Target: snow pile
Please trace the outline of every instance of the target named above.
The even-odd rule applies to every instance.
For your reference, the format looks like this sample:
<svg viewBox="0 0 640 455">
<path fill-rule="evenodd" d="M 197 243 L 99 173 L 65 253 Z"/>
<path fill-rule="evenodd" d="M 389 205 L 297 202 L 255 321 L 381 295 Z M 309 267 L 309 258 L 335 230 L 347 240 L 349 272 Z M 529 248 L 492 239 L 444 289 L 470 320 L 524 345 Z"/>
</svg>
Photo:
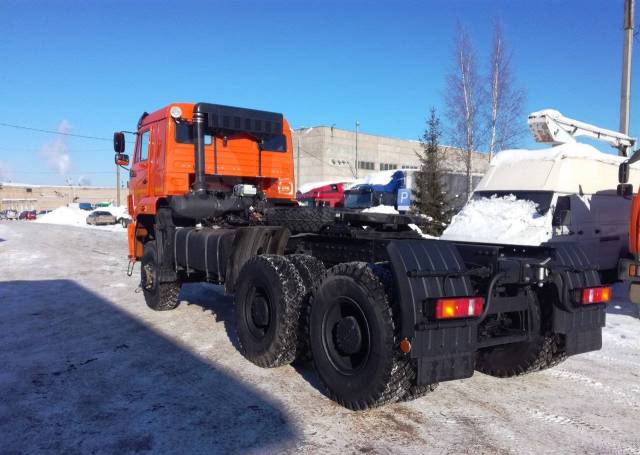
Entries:
<svg viewBox="0 0 640 455">
<path fill-rule="evenodd" d="M 63 206 L 53 210 L 50 212 L 37 218 L 34 222 L 39 223 L 75 226 L 93 228 L 97 228 L 118 231 L 124 231 L 119 224 L 107 226 L 95 226 L 86 224 L 86 220 L 91 211 L 81 210 L 76 206 L 71 206 Z M 93 211 L 106 211 L 112 213 L 117 219 L 126 213 L 126 207 L 116 207 L 110 206 L 99 208 Z"/>
<path fill-rule="evenodd" d="M 529 245 L 538 245 L 551 239 L 551 229 L 550 210 L 543 216 L 538 213 L 536 204 L 532 201 L 516 199 L 515 195 L 509 195 L 502 197 L 494 196 L 490 198 L 473 199 L 453 218 L 451 223 L 440 237 L 444 240 L 475 241 L 489 243 L 495 243 Z"/>
<path fill-rule="evenodd" d="M 390 183 L 394 174 L 400 170 L 391 170 L 375 172 L 353 181 L 352 186 L 353 188 L 357 185 L 367 184 L 372 185 L 386 185 Z"/>
<path fill-rule="evenodd" d="M 408 227 L 415 231 L 419 234 L 424 238 L 429 239 L 436 239 L 439 237 L 432 236 L 428 234 L 425 234 L 420 227 L 415 224 L 409 224 Z"/>
<path fill-rule="evenodd" d="M 568 143 L 549 148 L 536 150 L 520 149 L 505 150 L 498 153 L 493 159 L 490 164 L 491 167 L 520 162 L 521 161 L 557 161 L 569 158 L 587 159 L 605 163 L 618 165 L 627 158 L 603 152 L 588 144 L 580 143 Z"/>
<path fill-rule="evenodd" d="M 393 206 L 381 205 L 380 205 L 368 208 L 362 210 L 362 212 L 367 213 L 372 213 L 393 214 L 399 214 L 399 213 Z"/>
</svg>

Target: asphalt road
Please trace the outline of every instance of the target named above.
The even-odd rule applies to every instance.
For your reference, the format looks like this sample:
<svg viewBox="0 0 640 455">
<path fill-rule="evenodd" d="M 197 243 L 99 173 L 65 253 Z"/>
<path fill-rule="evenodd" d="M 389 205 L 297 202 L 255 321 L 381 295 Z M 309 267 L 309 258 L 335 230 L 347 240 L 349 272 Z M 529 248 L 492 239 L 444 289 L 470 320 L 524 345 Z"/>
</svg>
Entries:
<svg viewBox="0 0 640 455">
<path fill-rule="evenodd" d="M 310 368 L 260 369 L 247 361 L 236 351 L 231 299 L 214 286 L 190 284 L 183 289 L 181 305 L 174 311 L 158 313 L 148 309 L 137 289 L 138 277 L 127 278 L 125 233 L 23 222 L 0 222 L 0 453 L 300 453 L 640 453 L 640 321 L 637 308 L 620 298 L 610 306 L 602 350 L 569 359 L 554 369 L 514 379 L 496 379 L 478 373 L 470 379 L 441 384 L 436 392 L 415 402 L 391 405 L 366 412 L 350 412 L 327 399 Z"/>
</svg>

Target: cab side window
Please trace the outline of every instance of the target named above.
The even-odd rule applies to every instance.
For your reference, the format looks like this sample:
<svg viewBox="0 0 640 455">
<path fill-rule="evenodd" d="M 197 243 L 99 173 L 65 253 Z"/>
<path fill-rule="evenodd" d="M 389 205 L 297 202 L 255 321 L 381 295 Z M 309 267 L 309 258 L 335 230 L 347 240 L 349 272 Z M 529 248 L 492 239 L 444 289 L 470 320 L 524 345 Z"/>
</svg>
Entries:
<svg viewBox="0 0 640 455">
<path fill-rule="evenodd" d="M 144 161 L 148 159 L 149 142 L 150 132 L 148 129 L 147 131 L 143 132 L 140 139 L 140 146 L 138 156 L 138 160 L 136 161 Z"/>
</svg>

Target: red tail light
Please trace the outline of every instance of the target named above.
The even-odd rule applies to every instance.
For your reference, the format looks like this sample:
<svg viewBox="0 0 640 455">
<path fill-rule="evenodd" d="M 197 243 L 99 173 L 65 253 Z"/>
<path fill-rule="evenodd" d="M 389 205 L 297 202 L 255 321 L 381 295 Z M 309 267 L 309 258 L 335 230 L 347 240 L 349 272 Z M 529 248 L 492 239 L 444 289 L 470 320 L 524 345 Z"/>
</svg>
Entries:
<svg viewBox="0 0 640 455">
<path fill-rule="evenodd" d="M 464 297 L 460 298 L 448 298 L 438 299 L 436 302 L 436 310 L 435 315 L 436 319 L 445 319 L 462 318 L 477 317 L 481 315 L 484 307 L 484 298 L 480 297 Z"/>
<path fill-rule="evenodd" d="M 608 287 L 598 287 L 586 288 L 582 289 L 580 304 L 591 304 L 604 303 L 608 302 L 611 298 L 612 288 L 607 286 Z"/>
</svg>

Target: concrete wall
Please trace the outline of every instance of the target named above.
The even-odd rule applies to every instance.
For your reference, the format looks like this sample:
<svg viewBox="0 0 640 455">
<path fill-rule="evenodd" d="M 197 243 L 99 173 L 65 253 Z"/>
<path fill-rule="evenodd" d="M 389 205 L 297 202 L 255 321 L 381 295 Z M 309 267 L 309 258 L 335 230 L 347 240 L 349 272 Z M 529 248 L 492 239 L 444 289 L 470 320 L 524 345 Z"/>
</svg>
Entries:
<svg viewBox="0 0 640 455">
<path fill-rule="evenodd" d="M 370 173 L 386 170 L 380 166 L 391 165 L 398 169 L 415 169 L 419 167 L 418 153 L 422 152 L 421 144 L 416 140 L 407 140 L 361 133 L 357 134 L 358 150 L 356 161 L 356 132 L 324 126 L 294 130 L 293 134 L 294 156 L 297 186 L 312 182 L 344 180 L 354 180 L 356 171 L 356 162 L 373 163 L 373 169 L 358 168 L 357 173 L 358 177 L 362 177 Z M 447 172 L 465 174 L 464 164 L 459 150 L 452 147 L 443 146 L 442 151 L 445 155 L 444 167 Z M 488 160 L 486 154 L 474 153 L 473 160 L 473 173 L 477 178 L 484 174 L 488 166 Z"/>
<path fill-rule="evenodd" d="M 6 183 L 0 183 L 0 210 L 14 209 L 15 210 L 49 210 L 66 205 L 71 202 L 88 202 L 94 204 L 98 202 L 114 202 L 116 198 L 116 189 L 107 187 L 52 186 Z M 126 189 L 122 189 L 121 202 L 126 200 Z"/>
</svg>

